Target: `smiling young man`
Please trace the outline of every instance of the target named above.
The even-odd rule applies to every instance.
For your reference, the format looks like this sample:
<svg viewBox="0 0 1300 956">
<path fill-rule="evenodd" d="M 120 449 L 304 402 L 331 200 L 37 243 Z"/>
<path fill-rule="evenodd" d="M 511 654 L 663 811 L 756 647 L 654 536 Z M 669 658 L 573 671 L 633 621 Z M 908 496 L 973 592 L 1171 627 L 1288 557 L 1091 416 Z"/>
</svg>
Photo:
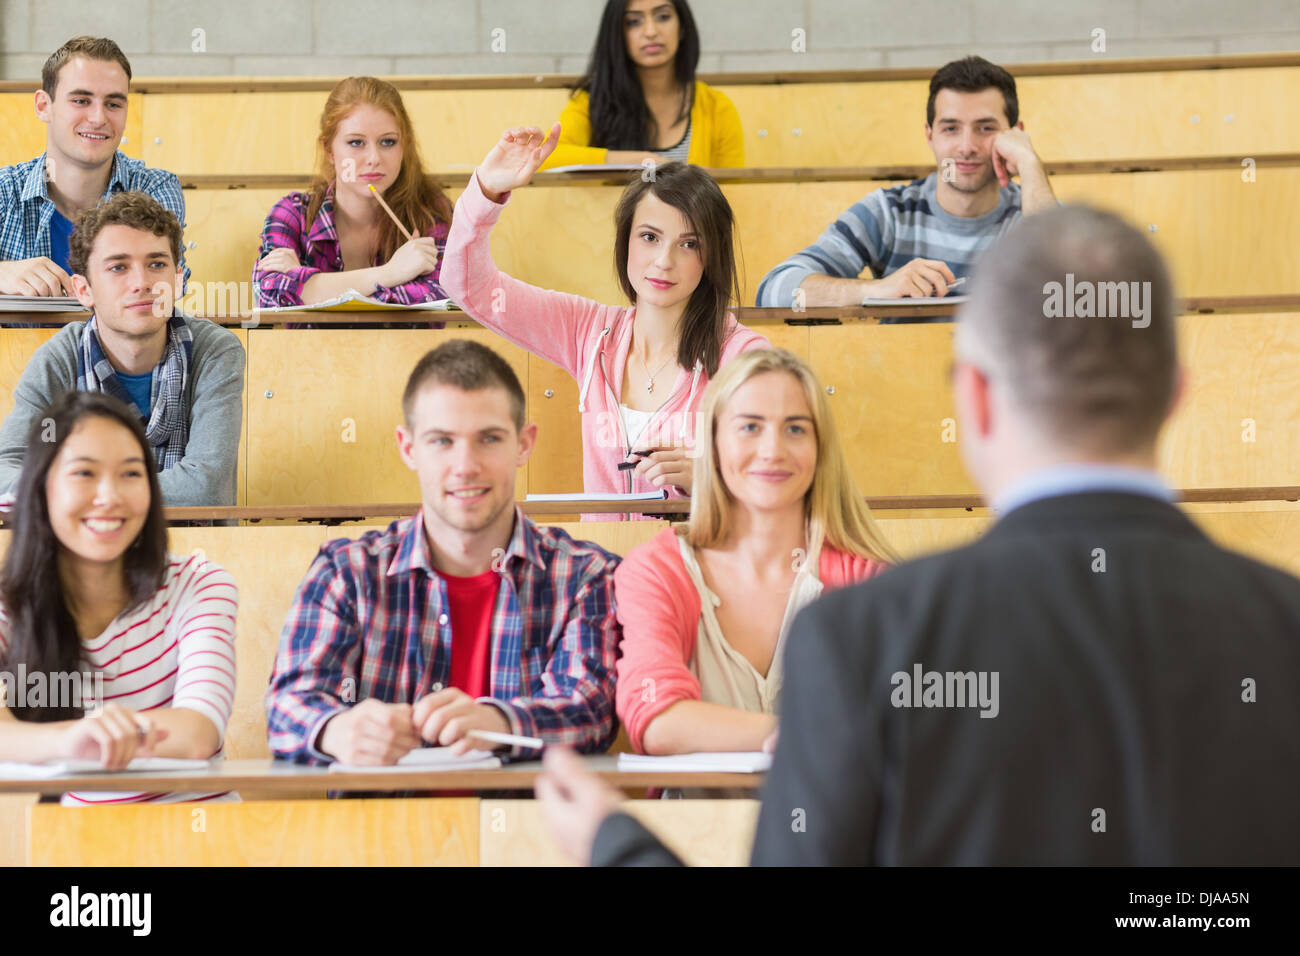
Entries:
<svg viewBox="0 0 1300 956">
<path fill-rule="evenodd" d="M 122 192 L 81 214 L 70 242 L 71 290 L 92 314 L 89 321 L 69 323 L 38 349 L 26 365 L 14 391 L 14 406 L 0 427 L 0 491 L 11 491 L 18 478 L 30 430 L 56 395 L 72 390 L 105 392 L 135 407 L 156 457 L 161 491 L 168 506 L 213 506 L 234 505 L 236 465 L 242 414 L 244 349 L 234 334 L 206 319 L 184 316 L 172 306 L 172 294 L 179 280 L 181 228 L 174 214 L 141 192 Z"/>
<path fill-rule="evenodd" d="M 426 354 L 414 368 L 403 395 L 404 424 L 396 428 L 400 457 L 418 476 L 423 504 L 418 514 L 356 538 L 326 542 L 306 575 L 287 616 L 267 699 L 270 750 L 277 756 L 305 763 L 391 764 L 423 744 L 490 750 L 496 745 L 467 735 L 472 729 L 529 736 L 591 752 L 604 751 L 614 738 L 614 670 L 618 633 L 613 600 L 613 573 L 619 558 L 588 542 L 575 541 L 559 529 L 538 527 L 515 506 L 514 477 L 533 452 L 538 426 L 525 423 L 523 390 L 509 364 L 484 345 L 455 339 Z"/>
<path fill-rule="evenodd" d="M 147 168 L 143 161 L 129 158 L 118 150 L 126 126 L 131 68 L 120 48 L 112 39 L 80 36 L 66 42 L 43 64 L 41 89 L 35 92 L 35 114 L 47 127 L 45 153 L 29 161 L 0 169 L 0 293 L 34 296 L 72 296 L 69 238 L 78 215 L 106 198 L 123 191 L 141 191 L 153 197 L 184 226 L 185 208 L 179 180 L 170 172 Z M 177 261 L 185 280 L 189 279 L 182 253 Z"/>
<path fill-rule="evenodd" d="M 1007 71 L 977 56 L 947 63 L 934 74 L 930 83 L 925 136 L 939 166 L 934 174 L 905 185 L 879 189 L 860 200 L 836 220 L 815 243 L 775 267 L 762 281 L 757 296 L 758 306 L 782 308 L 860 305 L 867 298 L 944 296 L 955 280 L 968 274 L 978 255 L 1022 216 L 1057 206 L 1047 175 L 1020 121 L 1015 81 Z M 873 278 L 858 278 L 869 267 Z"/>
</svg>

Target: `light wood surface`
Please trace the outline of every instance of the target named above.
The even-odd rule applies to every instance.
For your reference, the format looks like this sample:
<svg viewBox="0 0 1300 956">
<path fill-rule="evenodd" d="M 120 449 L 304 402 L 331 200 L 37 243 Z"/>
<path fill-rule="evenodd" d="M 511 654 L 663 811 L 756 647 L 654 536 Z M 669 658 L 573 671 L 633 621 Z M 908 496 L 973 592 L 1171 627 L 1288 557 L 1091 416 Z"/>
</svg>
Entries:
<svg viewBox="0 0 1300 956">
<path fill-rule="evenodd" d="M 759 809 L 758 800 L 699 799 L 693 800 L 628 800 L 620 808 L 647 826 L 684 862 L 693 866 L 744 866 L 749 862 Z M 572 865 L 555 844 L 547 827 L 539 803 L 533 800 L 506 800 L 484 799 L 480 806 L 480 866 L 567 866 Z"/>
<path fill-rule="evenodd" d="M 0 793 L 87 791 L 208 792 L 238 791 L 242 795 L 290 788 L 307 792 L 349 791 L 360 792 L 493 790 L 530 791 L 543 766 L 540 760 L 509 763 L 494 769 L 400 772 L 386 771 L 380 768 L 333 773 L 325 766 L 305 766 L 284 761 L 247 759 L 216 761 L 205 771 L 183 771 L 79 774 L 40 780 L 0 779 Z M 586 770 L 613 786 L 625 788 L 691 787 L 695 788 L 756 790 L 762 785 L 763 773 L 653 771 L 619 771 L 614 754 L 582 757 Z"/>
<path fill-rule="evenodd" d="M 479 864 L 479 808 L 475 798 L 184 804 L 75 808 L 42 805 L 31 808 L 31 864 L 39 866 L 475 866 Z"/>
<path fill-rule="evenodd" d="M 1182 295 L 1193 296 L 1294 294 L 1292 250 L 1300 244 L 1300 165 L 1257 167 L 1254 182 L 1243 182 L 1239 163 L 1219 168 L 1107 174 L 1053 175 L 1053 187 L 1062 202 L 1087 202 L 1119 213 L 1142 227 L 1157 226 L 1151 237 L 1169 258 Z M 610 303 L 624 302 L 613 267 L 613 213 L 623 187 L 579 183 L 517 190 L 492 233 L 493 256 L 503 272 L 541 287 L 560 289 Z M 774 266 L 815 241 L 840 214 L 874 190 L 907 180 L 789 181 L 734 182 L 723 186 L 736 217 L 737 250 L 742 264 L 742 303 L 753 303 L 761 280 Z M 204 314 L 217 314 L 213 301 L 220 296 L 252 306 L 251 273 L 266 215 L 288 189 L 187 189 L 187 256 L 193 274 L 186 308 Z M 450 198 L 458 197 L 463 177 L 447 190 Z M 245 283 L 226 293 L 227 283 Z"/>
<path fill-rule="evenodd" d="M 423 353 L 454 337 L 488 343 L 511 364 L 522 383 L 528 380 L 528 354 L 481 328 L 451 332 L 428 330 L 314 330 L 311 348 L 304 354 L 300 332 L 283 330 L 250 330 L 248 398 L 249 505 L 289 502 L 403 501 L 418 495 L 417 479 L 398 457 L 394 428 L 402 422 L 401 396 L 410 372 Z M 521 499 L 527 492 L 527 472 L 520 474 L 516 492 Z"/>
</svg>

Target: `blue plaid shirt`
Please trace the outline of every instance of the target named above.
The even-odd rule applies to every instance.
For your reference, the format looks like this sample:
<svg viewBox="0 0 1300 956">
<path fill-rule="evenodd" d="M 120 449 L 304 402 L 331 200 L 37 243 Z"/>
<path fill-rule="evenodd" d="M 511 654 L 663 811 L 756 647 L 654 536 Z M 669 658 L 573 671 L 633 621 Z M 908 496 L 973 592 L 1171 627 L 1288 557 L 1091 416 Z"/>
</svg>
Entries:
<svg viewBox="0 0 1300 956">
<path fill-rule="evenodd" d="M 326 721 L 355 703 L 371 697 L 390 703 L 412 703 L 450 681 L 452 631 L 445 583 L 432 566 L 421 512 L 354 540 L 338 539 L 325 543 L 301 584 L 286 620 L 266 700 L 270 751 L 278 757 L 315 765 L 332 760 L 315 746 Z M 615 665 L 620 634 L 613 598 L 613 572 L 620 558 L 589 542 L 576 541 L 561 529 L 537 526 L 518 509 L 510 544 L 494 563 L 503 575 L 491 621 L 490 696 L 478 699 L 501 709 L 513 732 L 588 752 L 603 752 L 617 734 L 614 711 Z M 515 756 L 536 755 L 516 748 Z"/>
<path fill-rule="evenodd" d="M 55 206 L 48 193 L 44 153 L 30 161 L 0 168 L 0 260 L 11 261 L 51 255 L 50 223 Z M 148 168 L 145 163 L 116 151 L 108 184 L 102 199 L 123 191 L 146 192 L 177 217 L 183 232 L 185 227 L 185 204 L 178 176 L 170 172 Z M 181 266 L 186 284 L 190 275 L 182 250 Z"/>
</svg>

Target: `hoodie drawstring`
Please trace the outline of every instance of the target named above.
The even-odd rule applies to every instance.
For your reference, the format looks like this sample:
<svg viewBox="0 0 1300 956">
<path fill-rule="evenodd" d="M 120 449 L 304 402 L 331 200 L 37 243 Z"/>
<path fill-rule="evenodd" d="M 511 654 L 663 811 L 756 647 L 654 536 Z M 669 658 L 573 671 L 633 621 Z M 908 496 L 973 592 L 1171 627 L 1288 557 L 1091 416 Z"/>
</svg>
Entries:
<svg viewBox="0 0 1300 956">
<path fill-rule="evenodd" d="M 585 413 L 585 401 L 594 372 L 596 360 L 601 351 L 603 338 L 612 332 L 610 328 L 606 326 L 601 333 L 591 352 L 579 397 L 578 410 L 580 414 Z"/>
</svg>

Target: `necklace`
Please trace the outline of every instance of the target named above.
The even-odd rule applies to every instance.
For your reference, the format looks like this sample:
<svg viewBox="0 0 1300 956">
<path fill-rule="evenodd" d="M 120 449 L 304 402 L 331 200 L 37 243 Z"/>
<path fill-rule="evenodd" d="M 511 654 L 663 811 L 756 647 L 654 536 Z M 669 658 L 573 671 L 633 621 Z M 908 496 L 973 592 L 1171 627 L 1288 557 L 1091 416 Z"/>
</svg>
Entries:
<svg viewBox="0 0 1300 956">
<path fill-rule="evenodd" d="M 650 373 L 644 360 L 637 356 L 642 363 L 643 369 L 646 373 L 648 379 L 646 389 L 647 393 L 653 393 L 654 387 L 654 379 L 666 366 L 672 360 L 672 356 L 666 360 L 657 368 L 653 374 Z"/>
</svg>

